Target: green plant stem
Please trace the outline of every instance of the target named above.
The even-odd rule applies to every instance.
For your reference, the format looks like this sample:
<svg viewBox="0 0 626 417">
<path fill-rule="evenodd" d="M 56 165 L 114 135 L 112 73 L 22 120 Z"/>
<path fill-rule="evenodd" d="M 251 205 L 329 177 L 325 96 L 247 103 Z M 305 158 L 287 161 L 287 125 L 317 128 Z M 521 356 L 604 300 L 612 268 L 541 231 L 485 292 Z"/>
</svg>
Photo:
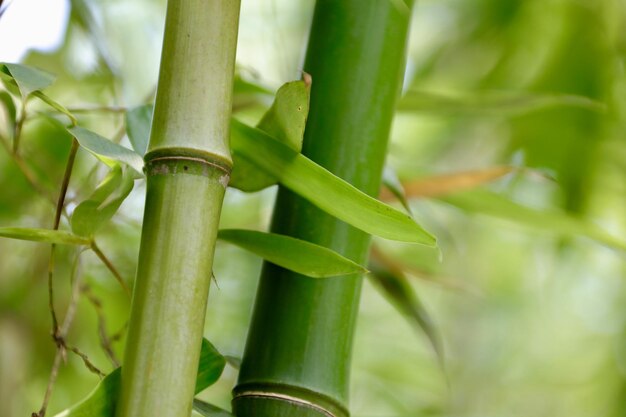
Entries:
<svg viewBox="0 0 626 417">
<path fill-rule="evenodd" d="M 191 413 L 216 237 L 223 198 L 232 165 L 228 140 L 239 10 L 239 0 L 169 0 L 158 89 L 145 170 L 147 182 L 145 211 L 137 273 L 122 373 L 121 395 L 116 410 L 116 417 L 186 417 Z"/>
<path fill-rule="evenodd" d="M 131 294 L 130 288 L 128 286 L 124 281 L 121 275 L 117 269 L 108 258 L 102 251 L 96 243 L 95 241 L 92 241 L 91 246 L 90 246 L 92 250 L 96 255 L 113 275 L 118 282 L 122 287 L 126 294 L 130 296 Z"/>
<path fill-rule="evenodd" d="M 395 105 L 400 92 L 405 60 L 405 50 L 410 13 L 390 1 L 334 0 L 317 0 L 304 71 L 312 75 L 311 104 L 302 153 L 370 195 L 378 195 L 389 133 Z M 353 335 L 362 279 L 360 274 L 314 281 L 266 262 L 263 269 L 238 383 L 234 391 L 233 409 L 238 417 L 347 416 L 350 361 Z M 366 262 L 370 240 L 369 236 L 327 214 L 284 188 L 279 189 L 271 231 L 310 241 L 328 247 L 362 265 Z"/>
</svg>

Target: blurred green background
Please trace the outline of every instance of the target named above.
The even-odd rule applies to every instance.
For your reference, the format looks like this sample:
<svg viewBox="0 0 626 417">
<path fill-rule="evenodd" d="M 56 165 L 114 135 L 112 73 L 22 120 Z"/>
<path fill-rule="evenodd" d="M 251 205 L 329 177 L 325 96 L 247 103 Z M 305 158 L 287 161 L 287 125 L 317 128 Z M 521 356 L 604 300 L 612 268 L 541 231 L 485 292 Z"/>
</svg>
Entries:
<svg viewBox="0 0 626 417">
<path fill-rule="evenodd" d="M 621 0 L 420 0 L 414 10 L 405 85 L 406 89 L 468 99 L 465 106 L 436 106 L 427 101 L 421 108 L 397 113 L 387 160 L 402 180 L 508 165 L 519 167 L 514 173 L 455 198 L 415 198 L 410 201 L 416 217 L 439 238 L 441 252 L 376 239 L 379 249 L 411 271 L 411 282 L 441 337 L 445 348 L 446 376 L 422 331 L 404 318 L 368 280 L 364 288 L 354 351 L 351 406 L 354 417 L 431 416 L 467 417 L 558 416 L 626 416 L 626 252 L 585 237 L 576 226 L 563 234 L 562 219 L 595 224 L 622 242 L 626 241 L 626 3 Z M 63 43 L 53 52 L 30 51 L 22 61 L 57 74 L 58 80 L 47 92 L 67 107 L 136 106 L 154 99 L 165 8 L 164 0 L 73 0 Z M 48 245 L 0 239 L 0 415 L 25 417 L 40 408 L 56 349 L 50 337 L 46 282 L 49 252 Z M 0 148 L 0 226 L 52 227 L 54 207 L 47 196 L 57 195 L 71 139 L 43 106 L 32 104 L 24 130 L 22 156 L 45 193 L 35 192 L 9 154 Z M 314 0 L 243 0 L 237 59 L 241 76 L 274 90 L 285 81 L 299 78 Z M 243 351 L 261 260 L 228 244 L 219 243 L 204 333 L 222 353 L 239 356 Z M 109 335 L 124 329 L 130 302 L 93 253 L 82 254 L 79 271 L 102 307 L 101 315 L 83 295 L 68 339 L 106 373 L 113 368 L 100 346 L 98 327 L 101 321 Z M 111 224 L 97 235 L 100 245 L 128 281 L 133 278 L 136 263 L 145 188 L 140 181 Z M 276 187 L 254 194 L 227 191 L 222 226 L 266 229 Z M 75 355 L 69 355 L 52 395 L 48 415 L 53 415 L 84 397 L 99 381 Z M 502 92 L 530 100 L 545 94 L 577 94 L 605 104 L 604 112 L 572 106 L 517 107 L 509 102 L 490 107 L 480 98 Z M 87 196 L 107 169 L 81 150 L 70 186 L 68 212 Z M 62 318 L 70 298 L 70 270 L 76 254 L 72 248 L 59 248 L 55 274 L 56 308 Z M 100 111 L 80 114 L 80 123 L 112 139 L 123 126 L 123 113 Z M 228 366 L 220 381 L 201 396 L 227 409 L 237 372 Z M 240 118 L 256 121 L 272 98 L 258 97 L 253 105 L 241 105 Z M 113 346 L 118 359 L 123 352 L 123 338 Z M 26 32 L 31 21 L 20 22 Z"/>
</svg>

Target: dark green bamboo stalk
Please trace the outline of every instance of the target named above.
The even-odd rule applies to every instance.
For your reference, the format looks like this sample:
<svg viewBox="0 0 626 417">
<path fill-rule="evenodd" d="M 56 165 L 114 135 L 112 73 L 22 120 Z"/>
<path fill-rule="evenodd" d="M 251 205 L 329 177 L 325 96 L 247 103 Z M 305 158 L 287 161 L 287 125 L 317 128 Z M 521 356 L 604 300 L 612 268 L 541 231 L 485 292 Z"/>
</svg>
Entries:
<svg viewBox="0 0 626 417">
<path fill-rule="evenodd" d="M 313 81 L 310 110 L 302 153 L 370 195 L 378 195 L 390 128 L 396 102 L 400 92 L 405 61 L 405 49 L 411 9 L 402 1 L 378 0 L 317 0 L 305 66 Z M 233 407 L 238 417 L 347 416 L 351 348 L 362 278 L 358 275 L 314 281 L 266 262 L 263 270 L 238 384 L 234 391 Z M 278 194 L 271 231 L 293 236 L 329 247 L 357 262 L 365 264 L 370 241 L 368 235 L 326 214 L 282 187 Z"/>
<path fill-rule="evenodd" d="M 146 156 L 147 194 L 139 260 L 122 375 L 122 390 L 116 413 L 116 417 L 188 417 L 191 412 L 216 235 L 223 197 L 232 164 L 228 146 L 228 134 L 240 0 L 169 0 L 158 89 L 150 142 Z"/>
</svg>

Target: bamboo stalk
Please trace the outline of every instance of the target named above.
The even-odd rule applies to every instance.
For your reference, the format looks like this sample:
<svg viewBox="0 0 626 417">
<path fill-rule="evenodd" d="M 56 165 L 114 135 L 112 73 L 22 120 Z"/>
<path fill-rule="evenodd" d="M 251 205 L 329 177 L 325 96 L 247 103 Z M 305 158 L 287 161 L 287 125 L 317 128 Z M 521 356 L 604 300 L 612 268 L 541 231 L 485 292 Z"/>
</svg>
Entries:
<svg viewBox="0 0 626 417">
<path fill-rule="evenodd" d="M 400 92 L 404 69 L 406 40 L 410 17 L 409 8 L 398 7 L 396 2 L 384 0 L 317 0 L 305 67 L 313 79 L 310 110 L 302 153 L 370 195 L 378 195 L 389 133 L 395 105 Z M 265 262 L 262 274 L 238 383 L 234 390 L 233 408 L 238 417 L 347 416 L 351 349 L 362 279 L 359 275 L 321 280 L 313 280 Z M 368 235 L 326 214 L 286 189 L 281 188 L 278 195 L 272 225 L 272 232 L 286 234 L 331 248 L 359 263 L 365 264 L 370 241 Z"/>
<path fill-rule="evenodd" d="M 115 417 L 188 417 L 191 412 L 218 223 L 224 194 L 232 164 L 228 146 L 228 136 L 240 0 L 169 0 L 168 5 L 161 65 L 154 117 L 146 161 L 147 192 L 140 252 L 123 368 L 121 394 Z"/>
</svg>

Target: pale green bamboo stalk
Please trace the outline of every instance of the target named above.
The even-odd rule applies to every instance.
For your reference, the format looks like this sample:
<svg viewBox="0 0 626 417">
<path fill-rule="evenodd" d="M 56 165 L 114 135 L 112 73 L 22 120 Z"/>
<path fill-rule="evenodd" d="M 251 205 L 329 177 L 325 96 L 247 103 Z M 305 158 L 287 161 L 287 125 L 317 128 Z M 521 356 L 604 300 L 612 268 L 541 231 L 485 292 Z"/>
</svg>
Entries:
<svg viewBox="0 0 626 417">
<path fill-rule="evenodd" d="M 133 297 L 131 317 L 122 374 L 122 387 L 115 417 L 182 417 L 191 415 L 191 410 L 218 224 L 224 194 L 232 164 L 228 144 L 228 134 L 240 0 L 170 0 L 168 4 L 162 58 L 152 132 L 146 159 L 147 194 L 137 274 Z"/>
</svg>

